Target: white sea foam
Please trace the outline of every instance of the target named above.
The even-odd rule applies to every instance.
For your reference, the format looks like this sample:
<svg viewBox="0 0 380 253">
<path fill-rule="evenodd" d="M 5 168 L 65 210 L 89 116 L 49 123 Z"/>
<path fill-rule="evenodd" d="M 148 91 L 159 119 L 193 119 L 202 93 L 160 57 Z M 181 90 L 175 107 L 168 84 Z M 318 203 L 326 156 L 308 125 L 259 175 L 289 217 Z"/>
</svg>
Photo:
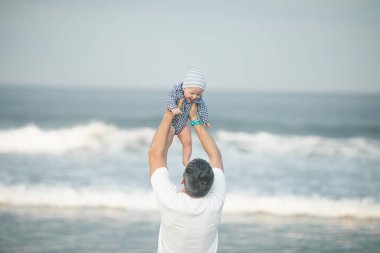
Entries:
<svg viewBox="0 0 380 253">
<path fill-rule="evenodd" d="M 224 211 L 234 213 L 265 213 L 283 216 L 303 216 L 301 215 L 324 217 L 342 217 L 365 218 L 380 218 L 380 203 L 375 202 L 372 198 L 354 199 L 333 199 L 317 196 L 294 196 L 290 195 L 282 196 L 260 196 L 237 193 L 230 193 L 227 198 Z"/>
<path fill-rule="evenodd" d="M 0 205 L 11 206 L 42 207 L 75 208 L 116 208 L 132 210 L 153 210 L 157 207 L 154 201 L 154 196 L 152 192 L 141 191 L 129 192 L 128 193 L 116 190 L 106 189 L 94 189 L 88 188 L 76 189 L 65 186 L 48 186 L 44 185 L 32 186 L 19 185 L 15 186 L 0 186 Z"/>
<path fill-rule="evenodd" d="M 0 205 L 7 206 L 42 207 L 71 208 L 105 208 L 148 211 L 157 210 L 157 205 L 152 191 L 144 191 L 124 192 L 119 190 L 103 189 L 94 189 L 88 188 L 76 189 L 65 186 L 27 186 L 23 185 L 9 186 L 0 185 Z M 263 196 L 237 192 L 233 193 L 228 193 L 225 201 L 224 212 L 233 214 L 256 213 L 264 213 L 282 216 L 310 216 L 334 218 L 339 217 L 348 217 L 362 219 L 371 218 L 380 219 L 380 203 L 376 202 L 372 198 L 354 199 L 333 199 L 317 196 Z"/>
<path fill-rule="evenodd" d="M 125 149 L 137 149 L 146 147 L 154 134 L 153 129 L 146 128 L 132 129 L 121 129 L 115 126 L 105 124 L 101 122 L 94 122 L 87 125 L 73 126 L 75 127 L 52 130 L 45 130 L 33 125 L 29 125 L 18 129 L 4 130 L 0 130 L 0 153 L 38 153 L 59 154 L 78 151 L 88 151 L 92 152 L 101 151 L 119 151 Z"/>
<path fill-rule="evenodd" d="M 304 156 L 311 155 L 324 155 L 331 156 L 338 155 L 347 157 L 366 156 L 375 157 L 380 157 L 380 141 L 357 137 L 353 138 L 337 139 L 318 136 L 298 136 L 278 135 L 262 132 L 252 134 L 240 132 L 236 132 L 218 131 L 216 137 L 224 144 L 229 147 L 233 147 L 243 151 L 253 153 L 259 155 L 300 155 Z"/>
<path fill-rule="evenodd" d="M 147 150 L 155 129 L 151 128 L 147 128 L 125 129 L 101 122 L 94 122 L 86 125 L 72 126 L 74 127 L 59 129 L 42 129 L 34 125 L 30 125 L 16 129 L 0 130 L 0 153 L 26 153 L 33 154 L 37 153 L 54 154 L 58 154 L 81 151 L 92 152 L 104 151 L 115 152 L 131 149 L 136 150 Z M 263 132 L 253 133 L 217 131 L 215 136 L 219 145 L 225 148 L 224 150 L 231 148 L 243 152 L 252 153 L 256 155 L 298 155 L 305 156 L 312 155 L 333 156 L 338 155 L 346 157 L 372 157 L 376 158 L 380 157 L 380 141 L 361 137 L 337 139 L 317 136 L 280 135 Z"/>
</svg>

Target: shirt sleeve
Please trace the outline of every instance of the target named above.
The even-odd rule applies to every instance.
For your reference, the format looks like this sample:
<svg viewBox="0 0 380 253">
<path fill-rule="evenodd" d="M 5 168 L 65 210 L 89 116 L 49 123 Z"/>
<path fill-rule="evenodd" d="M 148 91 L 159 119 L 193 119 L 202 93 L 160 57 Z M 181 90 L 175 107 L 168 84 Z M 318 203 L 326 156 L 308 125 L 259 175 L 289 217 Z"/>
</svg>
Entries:
<svg viewBox="0 0 380 253">
<path fill-rule="evenodd" d="M 174 183 L 170 180 L 168 170 L 166 167 L 161 167 L 163 168 L 159 168 L 154 171 L 151 177 L 151 183 L 153 190 L 158 201 L 160 203 L 167 205 L 172 202 L 175 198 L 177 193 L 177 189 Z"/>
<path fill-rule="evenodd" d="M 171 110 L 177 107 L 177 104 L 178 102 L 181 97 L 182 93 L 181 87 L 183 87 L 179 84 L 175 85 L 173 87 L 168 93 L 165 100 L 166 104 L 166 108 L 169 110 Z"/>
<path fill-rule="evenodd" d="M 226 188 L 225 177 L 224 173 L 221 169 L 217 168 L 213 168 L 214 176 L 214 182 L 212 188 L 210 189 L 210 193 L 215 194 L 218 199 L 223 203 L 225 199 L 226 193 Z"/>
<path fill-rule="evenodd" d="M 200 119 L 203 124 L 209 123 L 209 119 L 207 107 L 205 103 L 201 97 L 197 103 L 197 107 L 198 113 Z"/>
</svg>

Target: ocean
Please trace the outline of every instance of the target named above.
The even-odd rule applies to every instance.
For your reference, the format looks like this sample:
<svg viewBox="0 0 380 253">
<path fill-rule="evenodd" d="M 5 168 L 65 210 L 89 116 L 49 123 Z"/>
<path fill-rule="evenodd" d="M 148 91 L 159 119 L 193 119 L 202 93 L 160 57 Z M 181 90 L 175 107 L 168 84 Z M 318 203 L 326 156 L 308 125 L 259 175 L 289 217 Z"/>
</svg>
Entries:
<svg viewBox="0 0 380 253">
<path fill-rule="evenodd" d="M 205 91 L 204 98 L 208 107 L 212 126 L 210 130 L 222 152 L 228 190 L 219 231 L 219 252 L 379 252 L 380 244 L 380 95 L 358 94 L 330 94 Z M 85 88 L 0 86 L 0 252 L 85 252 L 156 252 L 159 227 L 159 214 L 149 181 L 147 151 L 153 134 L 161 119 L 166 93 L 170 88 L 159 90 L 136 90 L 117 88 Z M 180 185 L 183 168 L 180 143 L 176 138 L 169 152 L 168 163 L 172 180 Z M 207 158 L 193 133 L 193 157 Z"/>
</svg>

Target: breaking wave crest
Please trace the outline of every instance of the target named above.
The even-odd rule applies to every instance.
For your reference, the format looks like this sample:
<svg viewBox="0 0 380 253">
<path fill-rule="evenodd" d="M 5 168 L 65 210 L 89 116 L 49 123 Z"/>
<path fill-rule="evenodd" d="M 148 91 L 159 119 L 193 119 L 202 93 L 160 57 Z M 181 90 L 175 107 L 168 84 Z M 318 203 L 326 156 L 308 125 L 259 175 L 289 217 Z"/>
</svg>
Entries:
<svg viewBox="0 0 380 253">
<path fill-rule="evenodd" d="M 76 189 L 66 186 L 55 186 L 37 185 L 33 186 L 19 185 L 5 186 L 0 184 L 0 205 L 7 206 L 42 207 L 69 208 L 107 208 L 146 211 L 158 210 L 152 191 L 141 191 L 127 192 L 111 189 L 102 189 L 84 188 Z M 371 198 L 353 199 L 334 199 L 318 196 L 296 196 L 292 195 L 280 196 L 263 196 L 238 192 L 227 193 L 224 209 L 225 213 L 239 214 L 250 213 L 264 213 L 282 216 L 310 216 L 331 218 L 346 217 L 361 219 L 380 219 L 380 204 Z"/>
<path fill-rule="evenodd" d="M 33 125 L 29 125 L 21 128 L 8 130 L 0 130 L 0 153 L 24 153 L 35 154 L 39 153 L 58 154 L 80 151 L 87 151 L 91 152 L 104 151 L 119 151 L 127 149 L 138 149 L 145 148 L 149 143 L 154 133 L 152 129 L 147 128 L 129 129 L 121 129 L 115 126 L 106 124 L 101 122 L 94 122 L 87 125 L 81 125 L 68 128 L 49 130 L 45 130 Z"/>
<path fill-rule="evenodd" d="M 380 141 L 376 140 L 359 137 L 351 138 L 339 139 L 316 136 L 281 135 L 278 135 L 265 132 L 252 133 L 218 131 L 217 138 L 227 147 L 233 147 L 238 149 L 242 152 L 247 152 L 259 155 L 298 155 L 304 156 L 313 155 L 332 156 L 339 155 L 347 157 L 365 156 L 366 157 L 380 157 Z"/>
<path fill-rule="evenodd" d="M 68 128 L 56 129 L 43 129 L 34 125 L 28 125 L 24 127 L 15 129 L 0 130 L 0 153 L 16 153 L 37 154 L 41 153 L 50 154 L 61 154 L 73 152 L 97 152 L 101 151 L 114 152 L 119 152 L 125 150 L 146 150 L 153 136 L 155 129 L 151 128 L 146 128 L 126 129 L 101 122 L 93 122 L 86 125 L 79 125 Z M 252 133 L 237 132 L 217 131 L 215 136 L 219 145 L 225 150 L 232 149 L 245 153 L 252 153 L 256 155 L 298 155 L 305 156 L 312 155 L 333 156 L 338 155 L 346 157 L 380 157 L 380 141 L 361 137 L 339 139 L 316 136 L 281 135 L 264 132 Z"/>
</svg>

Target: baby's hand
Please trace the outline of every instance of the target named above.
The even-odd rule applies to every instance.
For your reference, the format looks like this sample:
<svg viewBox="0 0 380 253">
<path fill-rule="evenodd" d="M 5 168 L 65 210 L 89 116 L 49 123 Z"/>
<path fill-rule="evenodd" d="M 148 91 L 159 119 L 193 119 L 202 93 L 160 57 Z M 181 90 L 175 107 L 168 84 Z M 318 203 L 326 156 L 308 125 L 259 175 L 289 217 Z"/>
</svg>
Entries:
<svg viewBox="0 0 380 253">
<path fill-rule="evenodd" d="M 178 108 L 173 108 L 175 109 L 171 109 L 171 112 L 174 114 L 172 115 L 177 115 L 182 114 L 182 111 Z"/>
<path fill-rule="evenodd" d="M 207 123 L 206 122 L 205 127 L 210 128 L 211 128 L 211 124 L 209 123 Z"/>
</svg>

